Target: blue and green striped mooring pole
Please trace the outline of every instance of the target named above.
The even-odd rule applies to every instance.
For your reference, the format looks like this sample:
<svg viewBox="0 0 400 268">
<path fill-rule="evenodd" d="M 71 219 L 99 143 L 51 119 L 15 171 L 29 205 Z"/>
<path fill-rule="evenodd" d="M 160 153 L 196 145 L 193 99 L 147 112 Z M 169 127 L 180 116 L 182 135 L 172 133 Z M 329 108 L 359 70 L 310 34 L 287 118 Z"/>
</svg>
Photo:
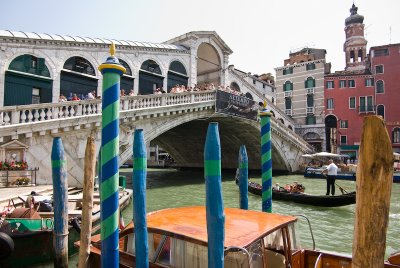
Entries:
<svg viewBox="0 0 400 268">
<path fill-rule="evenodd" d="M 136 129 L 134 133 L 133 156 L 133 184 L 134 206 L 134 221 L 136 263 L 136 267 L 141 267 L 145 268 L 149 267 L 148 260 L 148 235 L 147 231 L 146 208 L 146 185 L 147 163 L 147 159 L 146 146 L 142 129 Z"/>
<path fill-rule="evenodd" d="M 115 54 L 115 45 L 111 44 L 110 54 L 105 63 L 101 64 L 98 69 L 100 70 L 103 76 L 102 113 L 102 131 L 101 154 L 101 180 L 100 184 L 101 214 L 101 245 L 102 249 L 101 260 L 101 266 L 104 268 L 113 268 L 119 267 L 119 246 L 118 241 L 119 235 L 118 231 L 119 213 L 118 191 L 119 179 L 119 131 L 120 77 L 126 70 L 119 62 Z"/>
<path fill-rule="evenodd" d="M 241 145 L 239 155 L 239 180 L 240 200 L 240 208 L 243 209 L 247 210 L 248 208 L 248 160 L 247 153 L 245 145 Z"/>
<path fill-rule="evenodd" d="M 206 189 L 206 214 L 207 224 L 208 246 L 208 267 L 219 268 L 224 268 L 224 239 L 225 235 L 224 228 L 225 219 L 221 181 L 221 148 L 218 127 L 218 123 L 212 122 L 208 125 L 208 129 L 205 143 L 204 156 L 205 179 Z"/>
<path fill-rule="evenodd" d="M 271 140 L 271 128 L 270 121 L 271 115 L 270 111 L 266 107 L 266 102 L 265 100 L 263 110 L 259 113 L 261 121 L 261 153 L 262 175 L 262 212 L 272 212 L 272 163 Z"/>
<path fill-rule="evenodd" d="M 60 137 L 54 137 L 51 154 L 52 175 L 53 185 L 54 213 L 53 243 L 55 254 L 54 263 L 54 267 L 58 267 L 67 268 L 68 266 L 68 195 L 67 191 L 68 187 L 67 178 L 67 163 L 63 145 Z"/>
</svg>

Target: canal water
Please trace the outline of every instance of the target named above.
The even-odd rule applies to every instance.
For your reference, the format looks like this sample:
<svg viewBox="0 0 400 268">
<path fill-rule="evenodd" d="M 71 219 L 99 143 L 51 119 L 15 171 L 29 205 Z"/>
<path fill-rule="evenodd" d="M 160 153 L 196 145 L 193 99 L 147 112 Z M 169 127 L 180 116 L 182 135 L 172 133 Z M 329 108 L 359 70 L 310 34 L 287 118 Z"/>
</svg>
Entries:
<svg viewBox="0 0 400 268">
<path fill-rule="evenodd" d="M 311 206 L 282 201 L 272 201 L 272 212 L 291 215 L 305 215 L 310 220 L 317 249 L 339 252 L 351 255 L 354 227 L 355 205 L 331 208 Z M 149 169 L 147 179 L 147 212 L 172 207 L 205 205 L 205 195 L 204 172 L 200 170 L 180 171 L 173 169 Z M 387 246 L 386 255 L 400 249 L 400 184 L 393 184 L 387 238 Z M 306 193 L 318 195 L 324 195 L 326 191 L 326 181 L 322 179 L 313 179 L 305 178 L 301 175 L 282 175 L 273 177 L 273 185 L 278 182 L 281 186 L 296 181 L 306 187 Z M 239 190 L 234 181 L 234 171 L 223 173 L 222 177 L 223 199 L 225 207 L 239 207 Z M 313 247 L 308 226 L 302 219 L 300 226 L 302 246 Z M 261 197 L 248 193 L 249 209 L 261 211 Z M 348 191 L 355 191 L 356 183 L 352 181 L 337 180 L 336 183 Z M 131 205 L 122 213 L 126 222 L 133 219 L 133 206 Z M 250 181 L 261 182 L 259 174 L 249 174 Z M 121 175 L 127 175 L 128 185 L 131 178 L 130 169 L 123 169 Z M 341 193 L 336 185 L 336 195 Z"/>
<path fill-rule="evenodd" d="M 304 215 L 310 220 L 315 240 L 316 248 L 322 250 L 338 252 L 351 255 L 354 227 L 355 205 L 332 208 L 328 208 L 305 205 L 281 201 L 272 201 L 272 212 L 290 215 Z M 189 170 L 183 171 L 172 169 L 148 169 L 147 178 L 147 212 L 173 207 L 205 205 L 205 193 L 204 174 L 202 170 Z M 387 238 L 386 259 L 390 253 L 400 249 L 400 184 L 393 184 Z M 285 175 L 277 176 L 273 175 L 273 185 L 278 182 L 281 186 L 296 181 L 306 187 L 306 193 L 318 195 L 324 195 L 326 191 L 326 182 L 322 179 L 313 179 L 305 178 L 301 175 Z M 224 207 L 239 207 L 239 190 L 234 181 L 234 171 L 230 172 L 223 172 L 222 177 Z M 302 247 L 313 247 L 308 226 L 304 220 L 300 220 L 299 228 Z M 261 197 L 248 193 L 249 209 L 261 211 Z M 348 191 L 354 191 L 356 186 L 355 182 L 350 181 L 336 180 L 337 184 Z M 133 203 L 122 212 L 126 224 L 133 219 Z M 122 169 L 119 174 L 127 177 L 127 186 L 131 189 L 131 169 Z M 260 182 L 260 174 L 249 174 L 251 181 Z M 76 267 L 77 255 L 70 257 L 69 266 Z M 47 266 L 37 266 L 39 267 L 52 267 L 52 263 Z M 335 193 L 340 194 L 338 186 Z"/>
</svg>

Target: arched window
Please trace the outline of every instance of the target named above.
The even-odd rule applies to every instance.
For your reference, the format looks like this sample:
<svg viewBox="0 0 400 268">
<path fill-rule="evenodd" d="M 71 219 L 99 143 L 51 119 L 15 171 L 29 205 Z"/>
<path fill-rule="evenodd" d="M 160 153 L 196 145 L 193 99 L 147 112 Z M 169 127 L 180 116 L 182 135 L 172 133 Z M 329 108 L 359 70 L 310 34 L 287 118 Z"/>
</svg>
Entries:
<svg viewBox="0 0 400 268">
<path fill-rule="evenodd" d="M 160 68 L 158 64 L 153 60 L 147 60 L 142 64 L 140 69 L 142 70 L 161 75 L 162 73 Z"/>
<path fill-rule="evenodd" d="M 238 84 L 236 82 L 232 82 L 230 85 L 230 88 L 233 90 L 240 92 L 240 88 Z"/>
<path fill-rule="evenodd" d="M 382 80 L 378 80 L 376 83 L 376 93 L 384 93 L 384 84 Z"/>
<path fill-rule="evenodd" d="M 275 116 L 276 118 L 274 111 L 270 111 L 270 112 L 274 118 Z"/>
<path fill-rule="evenodd" d="M 139 73 L 139 87 L 138 91 L 140 95 L 142 95 L 153 94 L 157 88 L 159 88 L 163 87 L 163 82 L 164 78 L 162 74 L 161 70 L 158 64 L 153 60 L 146 60 L 141 66 Z"/>
<path fill-rule="evenodd" d="M 94 76 L 95 76 L 95 70 L 89 61 L 81 57 L 70 57 L 65 63 L 63 68 L 67 70 L 71 70 L 72 71 L 89 75 Z"/>
<path fill-rule="evenodd" d="M 392 134 L 393 143 L 400 143 L 400 128 L 398 127 L 397 127 L 393 129 Z"/>
<path fill-rule="evenodd" d="M 134 89 L 134 79 L 132 76 L 132 71 L 130 67 L 124 60 L 120 59 L 118 59 L 120 63 L 126 70 L 126 71 L 122 76 L 120 82 L 120 89 L 125 91 L 126 94 L 129 95 L 127 94 L 131 91 L 130 90 Z"/>
<path fill-rule="evenodd" d="M 287 80 L 283 86 L 283 91 L 289 91 L 293 90 L 293 86 L 292 82 L 288 81 Z"/>
<path fill-rule="evenodd" d="M 315 87 L 315 81 L 312 77 L 308 77 L 306 81 L 305 82 L 305 88 L 310 88 Z"/>
<path fill-rule="evenodd" d="M 252 93 L 247 92 L 245 95 L 246 98 L 253 100 L 253 98 L 251 94 Z"/>
<path fill-rule="evenodd" d="M 126 69 L 125 75 L 127 75 L 132 76 L 132 72 L 130 67 L 124 60 L 120 59 L 118 59 L 120 64 Z"/>
<path fill-rule="evenodd" d="M 281 118 L 278 120 L 283 124 L 284 124 L 284 120 Z"/>
<path fill-rule="evenodd" d="M 20 72 L 32 74 L 45 77 L 50 77 L 50 73 L 49 70 L 45 64 L 45 59 L 43 58 L 38 58 L 32 55 L 27 54 L 16 57 L 12 62 L 11 62 L 8 69 L 11 70 L 19 71 Z"/>
<path fill-rule="evenodd" d="M 350 52 L 350 62 L 353 63 L 355 62 L 355 54 L 353 50 L 351 51 Z"/>
<path fill-rule="evenodd" d="M 167 86 L 168 92 L 174 87 L 177 85 L 182 85 L 187 86 L 188 82 L 187 72 L 184 66 L 181 62 L 177 61 L 174 61 L 170 64 L 168 73 Z"/>
<path fill-rule="evenodd" d="M 23 105 L 52 102 L 52 91 L 53 81 L 50 77 L 50 73 L 45 63 L 45 59 L 34 56 L 32 55 L 27 54 L 16 57 L 10 64 L 6 73 L 5 71 L 4 95 L 3 106 Z"/>
<path fill-rule="evenodd" d="M 384 105 L 377 105 L 377 115 L 383 116 L 381 117 L 384 118 L 385 118 L 385 114 Z"/>
<path fill-rule="evenodd" d="M 293 129 L 291 125 L 289 125 L 288 128 L 293 131 Z"/>
<path fill-rule="evenodd" d="M 362 62 L 363 56 L 363 52 L 360 48 L 360 50 L 358 50 L 358 62 Z"/>
</svg>

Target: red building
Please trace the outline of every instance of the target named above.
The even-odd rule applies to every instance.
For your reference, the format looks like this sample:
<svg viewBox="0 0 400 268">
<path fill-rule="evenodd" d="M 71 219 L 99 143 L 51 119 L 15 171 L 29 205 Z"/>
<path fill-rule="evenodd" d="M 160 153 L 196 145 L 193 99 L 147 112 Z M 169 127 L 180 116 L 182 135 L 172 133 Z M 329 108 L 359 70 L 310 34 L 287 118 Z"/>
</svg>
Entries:
<svg viewBox="0 0 400 268">
<path fill-rule="evenodd" d="M 346 65 L 345 70 L 325 75 L 325 84 L 324 97 L 325 105 L 326 151 L 350 155 L 353 159 L 357 158 L 364 116 L 372 114 L 378 114 L 383 116 L 386 122 L 389 134 L 392 140 L 394 151 L 400 150 L 400 76 L 400 44 L 372 47 L 368 56 L 366 50 L 367 41 L 364 36 L 364 17 L 356 13 L 358 8 L 354 4 L 350 10 L 351 14 L 345 21 L 345 29 L 346 39 L 344 46 Z"/>
</svg>

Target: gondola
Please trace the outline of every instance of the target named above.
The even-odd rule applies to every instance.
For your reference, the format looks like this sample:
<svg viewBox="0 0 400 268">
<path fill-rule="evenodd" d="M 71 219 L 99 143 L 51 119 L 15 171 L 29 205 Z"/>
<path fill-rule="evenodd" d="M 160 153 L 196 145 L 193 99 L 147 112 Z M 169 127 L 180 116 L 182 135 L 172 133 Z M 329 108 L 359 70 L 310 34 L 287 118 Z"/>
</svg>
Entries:
<svg viewBox="0 0 400 268">
<path fill-rule="evenodd" d="M 289 201 L 297 203 L 316 206 L 327 207 L 335 207 L 349 205 L 356 203 L 356 192 L 351 192 L 333 196 L 325 195 L 311 195 L 303 193 L 295 193 L 289 192 L 283 189 L 279 191 L 274 189 L 273 188 L 272 195 L 272 200 L 278 200 Z M 248 182 L 248 191 L 253 194 L 261 196 L 262 192 L 262 188 L 260 184 L 253 182 Z"/>
</svg>

